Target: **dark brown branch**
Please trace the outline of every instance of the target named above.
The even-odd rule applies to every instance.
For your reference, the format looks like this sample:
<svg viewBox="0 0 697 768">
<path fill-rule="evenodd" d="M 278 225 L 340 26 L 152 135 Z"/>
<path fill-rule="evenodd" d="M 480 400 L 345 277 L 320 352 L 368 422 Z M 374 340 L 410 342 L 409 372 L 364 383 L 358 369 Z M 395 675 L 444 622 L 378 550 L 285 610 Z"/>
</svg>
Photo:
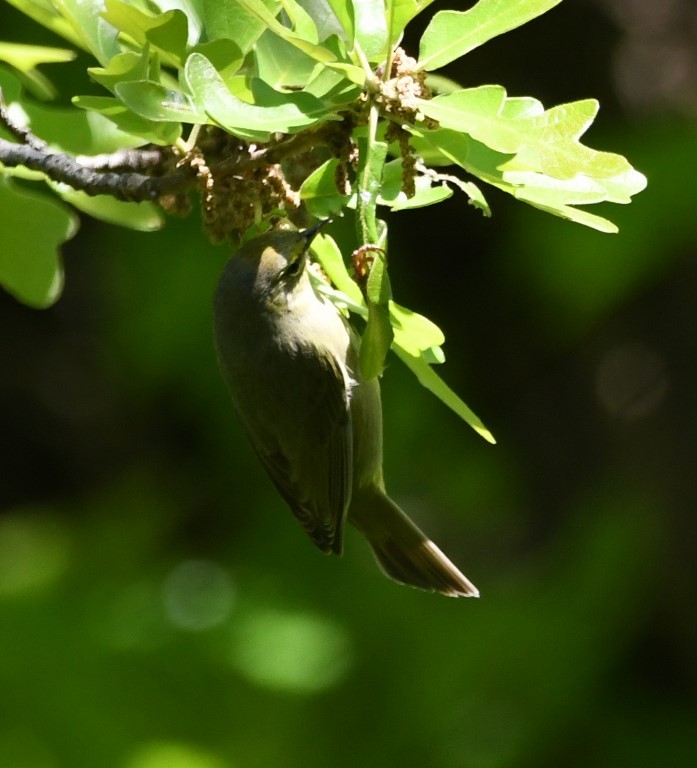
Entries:
<svg viewBox="0 0 697 768">
<path fill-rule="evenodd" d="M 169 155 L 161 148 L 153 149 L 122 149 L 109 154 L 89 155 L 80 155 L 75 158 L 80 165 L 95 171 L 122 171 L 127 170 L 137 172 L 156 168 L 164 163 Z"/>
<path fill-rule="evenodd" d="M 92 196 L 103 194 L 109 195 L 124 201 L 140 201 L 153 200 L 165 194 L 172 194 L 183 191 L 194 183 L 194 173 L 187 165 L 181 172 L 165 176 L 153 177 L 133 172 L 117 173 L 110 172 L 100 173 L 84 166 L 71 156 L 59 153 L 52 153 L 29 146 L 0 139 L 0 161 L 7 167 L 23 166 L 33 170 L 43 172 L 53 181 L 65 183 Z"/>
</svg>

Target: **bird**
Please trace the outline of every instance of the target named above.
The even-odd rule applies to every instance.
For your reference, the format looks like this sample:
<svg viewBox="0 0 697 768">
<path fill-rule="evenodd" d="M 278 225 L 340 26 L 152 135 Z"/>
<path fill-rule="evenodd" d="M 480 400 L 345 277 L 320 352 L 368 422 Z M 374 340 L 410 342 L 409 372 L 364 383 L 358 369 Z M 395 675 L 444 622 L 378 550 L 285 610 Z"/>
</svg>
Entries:
<svg viewBox="0 0 697 768">
<path fill-rule="evenodd" d="M 443 595 L 478 597 L 478 590 L 427 535 L 423 533 L 387 494 L 383 476 L 382 410 L 379 379 L 363 379 L 359 363 L 360 338 L 341 311 L 313 287 L 308 270 L 308 253 L 313 239 L 325 221 L 301 232 L 288 222 L 248 241 L 229 258 L 217 285 L 214 302 L 214 338 L 219 365 L 237 414 L 259 459 L 279 493 L 314 544 L 324 553 L 342 554 L 346 519 L 365 536 L 383 573 L 396 582 Z"/>
</svg>

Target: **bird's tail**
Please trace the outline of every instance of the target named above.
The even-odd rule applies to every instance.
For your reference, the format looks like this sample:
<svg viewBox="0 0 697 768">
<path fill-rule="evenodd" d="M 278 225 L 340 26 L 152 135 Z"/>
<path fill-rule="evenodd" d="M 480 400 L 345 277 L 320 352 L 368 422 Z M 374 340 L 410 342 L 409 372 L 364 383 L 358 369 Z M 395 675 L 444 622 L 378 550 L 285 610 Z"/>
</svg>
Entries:
<svg viewBox="0 0 697 768">
<path fill-rule="evenodd" d="M 387 576 L 403 584 L 453 597 L 465 596 L 478 597 L 479 591 L 442 552 L 409 518 L 386 494 L 376 487 L 370 487 L 354 492 L 348 518 L 368 539 L 378 563 Z"/>
</svg>

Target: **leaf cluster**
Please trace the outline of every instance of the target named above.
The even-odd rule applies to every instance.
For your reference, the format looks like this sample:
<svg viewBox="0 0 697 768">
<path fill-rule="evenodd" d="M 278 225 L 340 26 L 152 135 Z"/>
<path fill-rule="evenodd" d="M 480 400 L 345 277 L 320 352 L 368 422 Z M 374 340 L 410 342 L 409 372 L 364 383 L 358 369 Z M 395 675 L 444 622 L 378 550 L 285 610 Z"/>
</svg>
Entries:
<svg viewBox="0 0 697 768">
<path fill-rule="evenodd" d="M 646 181 L 622 156 L 592 149 L 580 141 L 599 110 L 592 98 L 548 108 L 532 97 L 510 97 L 499 84 L 465 88 L 433 73 L 496 36 L 524 24 L 557 5 L 560 0 L 481 0 L 467 11 L 441 11 L 433 16 L 421 39 L 417 58 L 411 58 L 398 45 L 406 25 L 430 5 L 431 0 L 59 0 L 8 0 L 12 5 L 97 59 L 89 77 L 105 89 L 105 96 L 74 96 L 75 109 L 61 118 L 89 135 L 79 154 L 153 145 L 173 147 L 180 163 L 191 163 L 199 179 L 204 216 L 214 239 L 242 237 L 282 211 L 292 217 L 301 209 L 320 219 L 354 209 L 357 245 L 370 245 L 363 280 L 351 276 L 336 244 L 327 235 L 318 241 L 317 256 L 334 286 L 321 286 L 333 299 L 366 319 L 360 360 L 365 377 L 380 375 L 390 346 L 425 384 L 487 439 L 494 440 L 478 419 L 436 374 L 432 366 L 443 361 L 443 334 L 432 322 L 393 303 L 388 274 L 387 227 L 377 214 L 380 206 L 399 211 L 438 203 L 458 191 L 487 216 L 491 208 L 474 178 L 544 211 L 604 232 L 617 231 L 613 223 L 578 206 L 605 201 L 627 203 Z M 63 206 L 62 223 L 42 245 L 43 255 L 53 254 L 53 265 L 38 282 L 29 280 L 11 248 L 0 261 L 0 280 L 21 299 L 39 307 L 56 299 L 62 278 L 55 247 L 74 230 L 74 220 Z M 26 88 L 44 97 L 50 89 L 35 66 L 68 59 L 71 51 L 1 44 L 0 53 Z M 92 215 L 145 229 L 158 225 L 152 205 L 141 204 L 139 216 L 132 218 L 133 203 L 102 202 L 49 180 L 57 193 Z M 36 132 L 38 111 L 21 96 L 15 79 L 2 75 L 9 107 Z M 59 120 L 48 119 L 44 136 L 57 151 L 75 151 L 58 129 Z M 5 178 L 0 188 L 9 205 L 33 205 Z M 0 166 L 0 174 L 40 179 L 41 173 Z M 160 201 L 176 209 L 182 200 Z"/>
</svg>

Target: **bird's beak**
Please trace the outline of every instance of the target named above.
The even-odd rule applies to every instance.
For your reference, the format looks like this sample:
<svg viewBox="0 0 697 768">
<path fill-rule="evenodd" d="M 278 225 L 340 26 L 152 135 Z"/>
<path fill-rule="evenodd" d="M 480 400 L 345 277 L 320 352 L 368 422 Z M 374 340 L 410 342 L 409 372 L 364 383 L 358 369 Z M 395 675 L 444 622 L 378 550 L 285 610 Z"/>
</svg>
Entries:
<svg viewBox="0 0 697 768">
<path fill-rule="evenodd" d="M 306 241 L 306 249 L 309 248 L 312 242 L 315 237 L 323 227 L 332 220 L 328 218 L 319 222 L 319 223 L 312 227 L 303 231 L 301 234 Z"/>
</svg>

